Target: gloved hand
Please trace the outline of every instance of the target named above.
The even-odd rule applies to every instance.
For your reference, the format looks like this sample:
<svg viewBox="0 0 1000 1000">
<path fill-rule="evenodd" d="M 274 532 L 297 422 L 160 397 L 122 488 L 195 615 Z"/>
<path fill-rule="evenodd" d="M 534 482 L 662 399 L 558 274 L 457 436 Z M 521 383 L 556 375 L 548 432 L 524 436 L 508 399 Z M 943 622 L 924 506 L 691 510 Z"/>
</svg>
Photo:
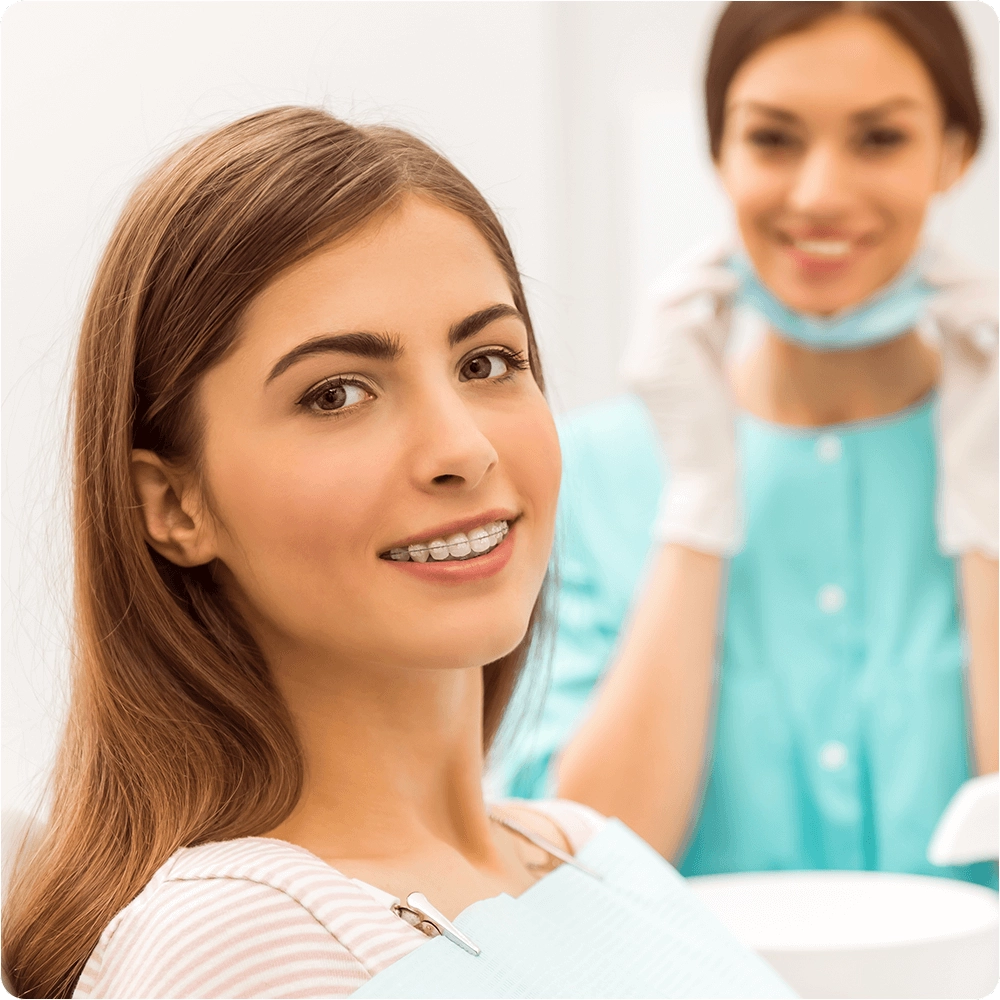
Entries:
<svg viewBox="0 0 1000 1000">
<path fill-rule="evenodd" d="M 938 518 L 939 545 L 944 552 L 954 555 L 976 550 L 996 560 L 998 553 L 998 480 L 1000 476 L 1000 448 L 998 390 L 998 292 L 995 278 L 972 273 L 969 268 L 938 249 L 923 268 L 924 279 L 941 290 L 927 308 L 937 330 L 942 364 L 940 391 Z"/>
<path fill-rule="evenodd" d="M 689 258 L 660 281 L 647 302 L 638 327 L 623 357 L 621 373 L 626 384 L 644 400 L 656 427 L 668 462 L 668 484 L 661 499 L 653 536 L 660 542 L 675 542 L 703 552 L 731 556 L 742 546 L 744 534 L 736 446 L 734 406 L 722 363 L 731 325 L 732 298 L 739 282 L 722 264 L 735 248 L 729 245 L 716 245 Z"/>
</svg>

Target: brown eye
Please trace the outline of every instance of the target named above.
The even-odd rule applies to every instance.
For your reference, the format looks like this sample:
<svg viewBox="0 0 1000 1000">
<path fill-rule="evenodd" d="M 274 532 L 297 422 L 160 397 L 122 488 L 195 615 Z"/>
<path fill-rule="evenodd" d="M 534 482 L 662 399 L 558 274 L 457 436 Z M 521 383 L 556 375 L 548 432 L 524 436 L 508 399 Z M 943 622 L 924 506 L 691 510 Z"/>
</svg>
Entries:
<svg viewBox="0 0 1000 1000">
<path fill-rule="evenodd" d="M 786 132 L 778 129 L 764 128 L 759 128 L 749 132 L 748 139 L 751 144 L 763 150 L 782 150 L 792 148 L 796 143 L 796 137 Z"/>
<path fill-rule="evenodd" d="M 507 373 L 508 369 L 508 362 L 498 354 L 490 354 L 482 355 L 470 359 L 462 366 L 460 377 L 464 380 L 484 379 L 497 378 Z"/>
<path fill-rule="evenodd" d="M 318 408 L 326 410 L 333 410 L 341 408 L 345 404 L 347 397 L 346 388 L 341 385 L 327 388 L 317 399 L 316 404 Z"/>
<path fill-rule="evenodd" d="M 346 382 L 336 382 L 321 386 L 302 400 L 303 404 L 314 411 L 331 412 L 343 410 L 363 402 L 372 397 L 372 394 L 359 384 Z"/>
<path fill-rule="evenodd" d="M 905 143 L 907 139 L 907 135 L 898 129 L 886 128 L 878 128 L 867 131 L 862 137 L 861 144 L 863 148 L 878 150 L 884 150 L 899 146 Z"/>
</svg>

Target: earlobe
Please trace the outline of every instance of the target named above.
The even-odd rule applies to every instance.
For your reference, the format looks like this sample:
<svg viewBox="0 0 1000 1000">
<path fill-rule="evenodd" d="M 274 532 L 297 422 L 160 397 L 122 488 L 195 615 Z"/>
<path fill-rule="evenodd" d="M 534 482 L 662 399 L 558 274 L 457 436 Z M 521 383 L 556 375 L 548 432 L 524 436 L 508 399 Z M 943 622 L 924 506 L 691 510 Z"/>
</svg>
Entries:
<svg viewBox="0 0 1000 1000">
<path fill-rule="evenodd" d="M 212 525 L 191 475 L 168 464 L 156 453 L 143 449 L 134 449 L 132 453 L 132 478 L 141 509 L 147 542 L 162 555 L 179 566 L 195 566 L 210 562 L 216 555 Z"/>
</svg>

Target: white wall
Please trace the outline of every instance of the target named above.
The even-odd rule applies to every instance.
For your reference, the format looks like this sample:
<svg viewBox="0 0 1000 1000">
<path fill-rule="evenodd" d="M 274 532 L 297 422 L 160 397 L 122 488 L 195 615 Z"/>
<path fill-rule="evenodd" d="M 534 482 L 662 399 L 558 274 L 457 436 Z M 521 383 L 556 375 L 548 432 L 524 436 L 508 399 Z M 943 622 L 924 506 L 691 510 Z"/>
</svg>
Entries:
<svg viewBox="0 0 1000 1000">
<path fill-rule="evenodd" d="M 65 496 L 66 459 L 62 443 L 70 357 L 89 278 L 124 196 L 135 178 L 178 141 L 215 123 L 279 102 L 323 103 L 334 112 L 358 120 L 386 120 L 409 127 L 442 147 L 502 211 L 532 287 L 550 285 L 555 249 L 549 123 L 555 118 L 550 9 L 537 4 L 313 3 L 67 3 L 17 4 L 5 13 L 2 32 L 3 196 L 2 228 L 3 440 L 3 804 L 29 803 L 55 743 L 66 660 L 69 572 Z"/>
<path fill-rule="evenodd" d="M 56 741 L 67 660 L 69 579 L 64 432 L 70 358 L 88 281 L 123 198 L 134 179 L 178 141 L 213 124 L 276 103 L 323 103 L 335 113 L 357 120 L 389 120 L 429 138 L 467 172 L 499 209 L 510 230 L 527 285 L 558 410 L 617 392 L 615 369 L 636 289 L 685 245 L 724 217 L 701 145 L 699 80 L 705 48 L 721 3 L 691 2 L 499 3 L 369 3 L 291 2 L 109 3 L 57 2 L 14 5 L 2 21 L 2 146 L 3 528 L 3 806 L 31 804 Z M 957 244 L 997 264 L 997 20 L 989 6 L 964 2 L 963 11 L 980 56 L 991 126 L 986 154 L 946 215 Z"/>
</svg>

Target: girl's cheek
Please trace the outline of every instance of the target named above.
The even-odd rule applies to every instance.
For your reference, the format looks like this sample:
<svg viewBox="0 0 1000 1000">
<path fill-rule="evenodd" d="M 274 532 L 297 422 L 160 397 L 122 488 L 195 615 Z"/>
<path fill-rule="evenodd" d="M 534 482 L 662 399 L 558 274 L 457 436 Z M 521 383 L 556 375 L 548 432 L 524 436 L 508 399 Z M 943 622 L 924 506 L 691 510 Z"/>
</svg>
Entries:
<svg viewBox="0 0 1000 1000">
<path fill-rule="evenodd" d="M 553 514 L 557 503 L 561 477 L 561 453 L 557 431 L 547 405 L 543 402 L 539 408 L 535 419 L 525 423 L 517 450 L 525 464 L 523 474 L 531 489 L 536 503 L 540 510 Z"/>
<path fill-rule="evenodd" d="M 233 451 L 217 465 L 216 502 L 220 516 L 248 555 L 256 551 L 259 561 L 286 560 L 293 562 L 323 561 L 347 539 L 369 536 L 365 524 L 385 502 L 385 462 L 377 462 L 368 450 L 353 447 L 348 454 L 313 441 L 314 447 L 285 443 L 284 447 L 263 446 L 241 456 Z"/>
</svg>

